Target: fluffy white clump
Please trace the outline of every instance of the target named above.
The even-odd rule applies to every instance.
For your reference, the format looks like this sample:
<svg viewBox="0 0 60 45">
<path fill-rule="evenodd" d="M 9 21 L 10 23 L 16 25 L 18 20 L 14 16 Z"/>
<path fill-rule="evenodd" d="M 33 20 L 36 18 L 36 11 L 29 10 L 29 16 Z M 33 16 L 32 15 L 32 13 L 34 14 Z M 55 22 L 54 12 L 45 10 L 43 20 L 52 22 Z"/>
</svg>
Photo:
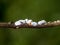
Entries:
<svg viewBox="0 0 60 45">
<path fill-rule="evenodd" d="M 33 26 L 41 25 L 46 23 L 46 21 L 44 20 L 38 21 L 38 23 L 36 22 L 32 22 L 34 21 L 26 19 L 24 20 L 19 20 L 15 22 L 15 24 L 16 26 L 24 24 L 27 24 Z"/>
<path fill-rule="evenodd" d="M 38 25 L 41 25 L 46 23 L 46 21 L 44 20 L 42 20 L 38 22 Z"/>
<path fill-rule="evenodd" d="M 29 25 L 33 26 L 37 26 L 37 23 L 32 21 L 32 20 L 25 19 L 26 23 Z"/>
<path fill-rule="evenodd" d="M 19 20 L 15 22 L 15 24 L 16 26 L 27 23 L 29 26 L 31 24 L 32 20 L 24 19 L 26 20 Z"/>
<path fill-rule="evenodd" d="M 23 24 L 19 21 L 16 21 L 15 23 L 15 27 L 16 26 Z"/>
<path fill-rule="evenodd" d="M 29 19 L 25 19 L 25 22 L 29 21 L 27 20 Z"/>
<path fill-rule="evenodd" d="M 25 24 L 25 20 L 19 20 L 15 22 L 15 26 L 16 26 L 20 25 Z"/>
<path fill-rule="evenodd" d="M 26 21 L 26 23 L 30 25 L 32 21 L 33 20 L 30 20 Z"/>
<path fill-rule="evenodd" d="M 33 26 L 37 26 L 37 22 L 31 22 L 32 27 Z"/>
<path fill-rule="evenodd" d="M 25 22 L 25 20 L 20 20 L 18 21 L 24 24 Z"/>
</svg>

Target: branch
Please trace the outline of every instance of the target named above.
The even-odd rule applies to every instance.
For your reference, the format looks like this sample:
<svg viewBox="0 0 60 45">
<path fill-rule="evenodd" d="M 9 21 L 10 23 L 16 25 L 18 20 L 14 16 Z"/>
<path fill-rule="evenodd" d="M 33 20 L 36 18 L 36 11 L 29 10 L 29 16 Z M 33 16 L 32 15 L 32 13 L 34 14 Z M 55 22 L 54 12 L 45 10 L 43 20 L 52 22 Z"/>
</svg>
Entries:
<svg viewBox="0 0 60 45">
<path fill-rule="evenodd" d="M 0 22 L 0 28 L 46 28 L 51 27 L 60 26 L 60 21 L 56 21 L 52 22 L 48 22 L 45 24 L 41 25 L 33 26 L 26 24 L 24 24 L 16 26 L 15 27 L 14 22 Z"/>
</svg>

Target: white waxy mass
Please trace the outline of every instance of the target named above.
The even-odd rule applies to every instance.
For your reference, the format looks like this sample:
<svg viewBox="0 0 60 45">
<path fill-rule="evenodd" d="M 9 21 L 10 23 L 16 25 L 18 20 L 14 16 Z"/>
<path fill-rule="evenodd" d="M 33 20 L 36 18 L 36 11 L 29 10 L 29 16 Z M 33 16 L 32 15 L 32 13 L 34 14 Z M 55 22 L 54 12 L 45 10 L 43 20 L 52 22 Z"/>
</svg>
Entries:
<svg viewBox="0 0 60 45">
<path fill-rule="evenodd" d="M 46 23 L 46 22 L 47 21 L 43 20 L 36 22 L 31 21 L 33 20 L 26 19 L 24 20 L 19 20 L 15 22 L 15 24 L 16 26 L 24 24 L 29 24 L 27 25 L 33 26 L 42 25 Z M 58 20 L 57 22 L 59 22 Z"/>
<path fill-rule="evenodd" d="M 42 25 L 46 23 L 46 21 L 44 20 L 42 20 L 38 22 L 38 25 Z"/>
<path fill-rule="evenodd" d="M 25 22 L 29 21 L 27 20 L 29 19 L 25 19 Z"/>
<path fill-rule="evenodd" d="M 19 22 L 23 23 L 24 24 L 25 24 L 25 20 L 19 20 Z"/>
<path fill-rule="evenodd" d="M 32 21 L 33 20 L 30 20 L 26 21 L 26 23 L 30 25 Z"/>
<path fill-rule="evenodd" d="M 15 23 L 15 27 L 16 26 L 23 24 L 19 21 L 16 21 Z"/>
<path fill-rule="evenodd" d="M 37 26 L 37 22 L 31 22 L 32 27 L 33 26 Z"/>
</svg>

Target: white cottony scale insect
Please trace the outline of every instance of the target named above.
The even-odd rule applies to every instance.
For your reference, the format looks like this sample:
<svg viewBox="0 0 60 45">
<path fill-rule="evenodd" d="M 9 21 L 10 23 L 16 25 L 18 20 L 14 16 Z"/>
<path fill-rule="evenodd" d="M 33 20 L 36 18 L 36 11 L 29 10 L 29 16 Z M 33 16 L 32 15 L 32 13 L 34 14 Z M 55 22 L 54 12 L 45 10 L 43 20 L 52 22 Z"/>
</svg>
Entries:
<svg viewBox="0 0 60 45">
<path fill-rule="evenodd" d="M 38 22 L 34 22 L 31 20 L 26 19 L 24 20 L 19 20 L 15 22 L 15 26 L 21 25 L 24 24 L 28 24 L 29 26 L 33 26 L 42 25 L 46 23 L 46 21 L 44 20 L 42 20 Z M 59 22 L 58 20 L 57 22 Z"/>
<path fill-rule="evenodd" d="M 25 20 L 19 20 L 19 22 L 23 23 L 24 24 L 25 24 Z"/>
<path fill-rule="evenodd" d="M 44 20 L 42 20 L 38 22 L 38 25 L 41 25 L 46 23 L 46 21 Z"/>
<path fill-rule="evenodd" d="M 25 22 L 29 21 L 27 20 L 29 19 L 25 19 Z"/>
<path fill-rule="evenodd" d="M 31 25 L 32 20 L 29 20 L 25 22 L 28 23 L 26 24 Z"/>
<path fill-rule="evenodd" d="M 37 26 L 37 23 L 35 22 L 31 22 L 32 27 L 33 26 Z"/>
<path fill-rule="evenodd" d="M 23 24 L 19 21 L 16 21 L 15 23 L 15 27 L 16 26 Z"/>
</svg>

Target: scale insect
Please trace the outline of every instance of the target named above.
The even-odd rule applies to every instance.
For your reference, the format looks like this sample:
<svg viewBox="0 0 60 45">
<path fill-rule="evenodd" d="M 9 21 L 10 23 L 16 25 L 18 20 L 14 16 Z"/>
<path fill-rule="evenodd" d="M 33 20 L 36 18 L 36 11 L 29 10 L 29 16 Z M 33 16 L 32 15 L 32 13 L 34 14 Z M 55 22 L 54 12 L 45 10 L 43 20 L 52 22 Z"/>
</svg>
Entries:
<svg viewBox="0 0 60 45">
<path fill-rule="evenodd" d="M 30 26 L 35 26 L 39 25 L 43 25 L 47 22 L 44 20 L 43 20 L 36 22 L 33 21 L 28 19 L 24 19 L 26 20 L 19 20 L 15 22 L 15 26 L 21 25 L 24 24 L 28 24 Z"/>
</svg>

